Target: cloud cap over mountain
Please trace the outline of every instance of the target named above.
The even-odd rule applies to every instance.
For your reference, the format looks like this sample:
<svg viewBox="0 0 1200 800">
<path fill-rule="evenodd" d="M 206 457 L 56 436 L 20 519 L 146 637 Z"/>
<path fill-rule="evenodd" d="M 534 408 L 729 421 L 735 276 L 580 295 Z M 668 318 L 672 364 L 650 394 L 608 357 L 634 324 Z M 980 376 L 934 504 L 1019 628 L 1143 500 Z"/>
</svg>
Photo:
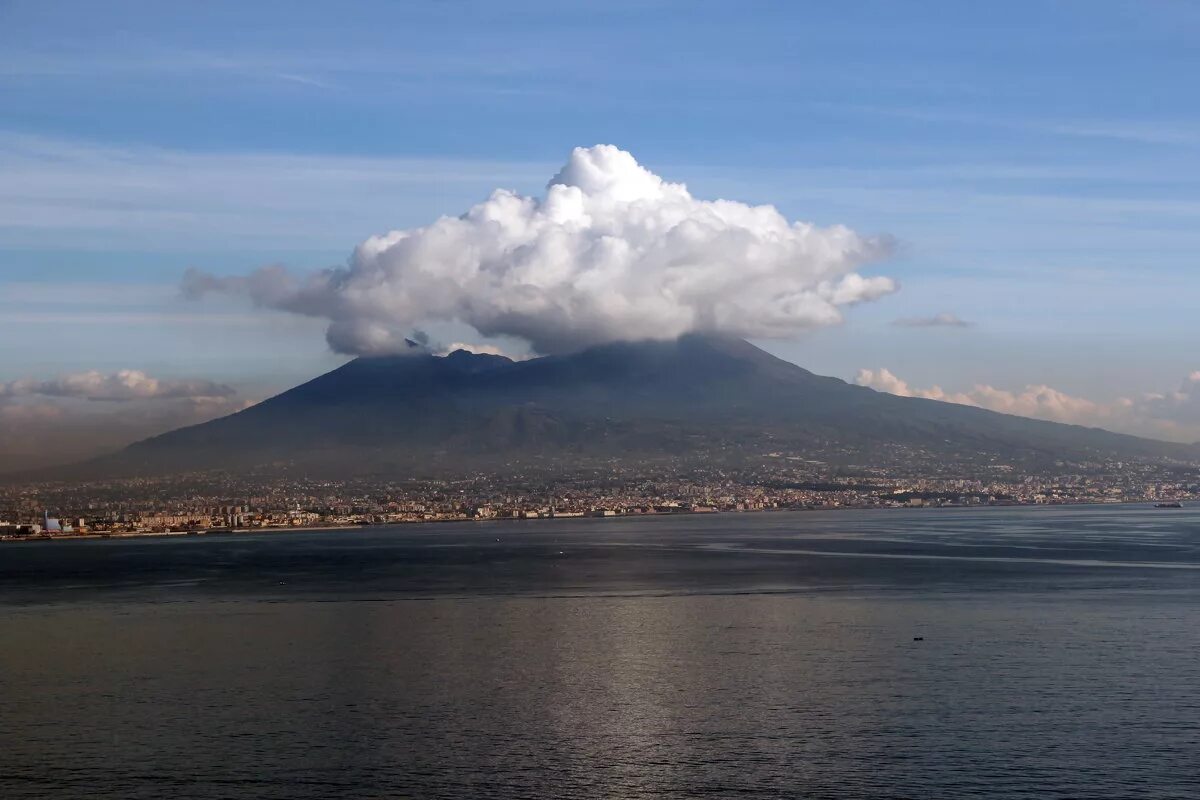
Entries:
<svg viewBox="0 0 1200 800">
<path fill-rule="evenodd" d="M 485 336 L 507 335 L 524 339 L 539 353 L 561 352 L 607 341 L 675 338 L 688 332 L 713 332 L 750 337 L 780 338 L 841 321 L 843 307 L 879 298 L 897 289 L 890 277 L 865 277 L 856 270 L 891 253 L 887 237 L 865 237 L 843 226 L 820 227 L 786 219 L 774 206 L 694 199 L 684 184 L 667 182 L 638 164 L 632 155 L 608 144 L 576 149 L 539 199 L 500 189 L 458 218 L 443 217 L 428 226 L 371 237 L 356 248 L 347 265 L 300 277 L 279 266 L 265 267 L 245 277 L 218 277 L 193 269 L 184 274 L 183 289 L 192 298 L 211 292 L 247 295 L 259 306 L 328 319 L 327 341 L 336 352 L 370 355 L 405 352 L 404 338 L 417 326 L 438 320 L 466 323 Z"/>
</svg>

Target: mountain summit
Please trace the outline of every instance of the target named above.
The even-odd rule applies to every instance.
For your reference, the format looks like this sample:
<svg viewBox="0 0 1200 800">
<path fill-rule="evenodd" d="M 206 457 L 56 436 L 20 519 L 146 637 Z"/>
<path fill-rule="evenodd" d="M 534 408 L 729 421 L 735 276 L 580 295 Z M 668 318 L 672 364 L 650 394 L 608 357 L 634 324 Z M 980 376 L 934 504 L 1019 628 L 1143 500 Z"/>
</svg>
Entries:
<svg viewBox="0 0 1200 800">
<path fill-rule="evenodd" d="M 678 340 L 604 344 L 572 354 L 516 362 L 504 357 L 457 351 L 443 357 L 425 354 L 362 358 L 233 415 L 151 438 L 88 465 L 88 469 L 109 474 L 157 473 L 216 468 L 245 469 L 274 466 L 332 472 L 480 470 L 534 459 L 542 462 L 658 458 L 742 461 L 780 453 L 834 463 L 872 464 L 921 457 L 1046 464 L 1058 460 L 1193 458 L 1193 448 L 1088 428 L 1027 419 L 949 403 L 890 395 L 814 374 L 739 339 L 690 334 Z"/>
</svg>

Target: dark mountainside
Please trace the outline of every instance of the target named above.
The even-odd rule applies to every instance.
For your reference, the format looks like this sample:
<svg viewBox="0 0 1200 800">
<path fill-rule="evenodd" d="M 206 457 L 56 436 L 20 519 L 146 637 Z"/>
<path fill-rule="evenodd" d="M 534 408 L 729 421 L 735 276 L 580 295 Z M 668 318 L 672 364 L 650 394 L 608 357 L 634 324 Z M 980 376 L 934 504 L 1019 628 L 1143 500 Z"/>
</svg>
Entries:
<svg viewBox="0 0 1200 800">
<path fill-rule="evenodd" d="M 1052 464 L 1055 460 L 1197 458 L 1197 449 L 1098 430 L 1021 418 L 943 402 L 893 396 L 812 373 L 737 339 L 692 335 L 673 342 L 610 343 L 576 353 L 521 362 L 458 351 L 447 356 L 413 355 L 359 359 L 234 415 L 148 439 L 117 453 L 58 473 L 65 477 L 155 474 L 212 469 L 242 470 L 256 468 L 347 474 L 399 470 L 429 473 L 498 468 L 510 463 L 574 464 L 619 458 L 628 463 L 670 458 L 737 463 L 777 451 L 840 464 L 899 463 L 915 450 L 966 463 L 985 463 L 992 457 L 1029 466 Z"/>
</svg>

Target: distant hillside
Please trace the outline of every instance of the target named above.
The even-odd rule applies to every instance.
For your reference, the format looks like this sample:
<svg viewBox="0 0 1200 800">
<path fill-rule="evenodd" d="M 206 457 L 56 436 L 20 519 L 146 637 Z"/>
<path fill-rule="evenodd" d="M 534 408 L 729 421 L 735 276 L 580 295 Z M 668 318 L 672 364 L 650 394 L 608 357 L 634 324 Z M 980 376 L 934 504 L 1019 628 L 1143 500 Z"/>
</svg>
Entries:
<svg viewBox="0 0 1200 800">
<path fill-rule="evenodd" d="M 444 357 L 417 355 L 360 359 L 231 416 L 158 436 L 69 471 L 73 474 L 118 475 L 274 466 L 333 472 L 491 468 L 515 460 L 688 458 L 757 459 L 770 450 L 800 453 L 829 460 L 898 459 L 914 449 L 955 459 L 999 458 L 1030 464 L 1099 458 L 1192 460 L 1200 455 L 1195 447 L 1156 441 L 1094 429 L 1022 418 L 937 401 L 893 396 L 812 373 L 737 339 L 692 335 L 673 342 L 617 343 L 523 362 L 459 351 Z"/>
</svg>

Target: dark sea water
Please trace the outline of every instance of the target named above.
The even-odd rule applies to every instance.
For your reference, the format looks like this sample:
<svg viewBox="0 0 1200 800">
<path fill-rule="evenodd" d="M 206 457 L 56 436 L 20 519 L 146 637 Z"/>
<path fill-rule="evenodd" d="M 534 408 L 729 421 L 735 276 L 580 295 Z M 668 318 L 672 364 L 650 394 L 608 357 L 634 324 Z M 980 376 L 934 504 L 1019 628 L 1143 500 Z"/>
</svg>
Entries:
<svg viewBox="0 0 1200 800">
<path fill-rule="evenodd" d="M 676 798 L 703 797 L 892 798 L 1200 798 L 1200 511 L 1105 507 L 795 513 L 430 525 L 348 531 L 4 544 L 0 554 L 0 798 Z"/>
</svg>

